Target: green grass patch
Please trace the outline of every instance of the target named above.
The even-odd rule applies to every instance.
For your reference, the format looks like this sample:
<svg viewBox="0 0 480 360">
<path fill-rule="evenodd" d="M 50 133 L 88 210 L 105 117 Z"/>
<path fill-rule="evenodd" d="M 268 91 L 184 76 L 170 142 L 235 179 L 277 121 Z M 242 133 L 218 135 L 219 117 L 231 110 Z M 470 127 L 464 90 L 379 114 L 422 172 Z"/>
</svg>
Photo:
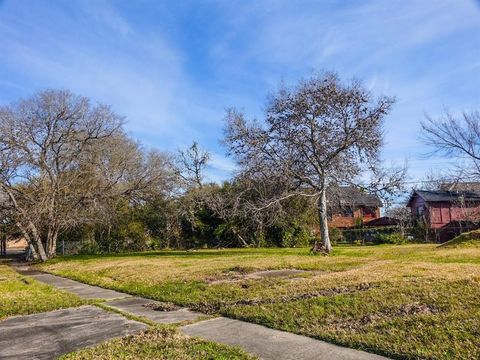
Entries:
<svg viewBox="0 0 480 360">
<path fill-rule="evenodd" d="M 83 305 L 85 302 L 75 295 L 67 292 L 58 290 L 50 286 L 38 282 L 31 278 L 19 274 L 8 266 L 0 264 L 0 319 L 16 315 L 22 315 L 49 311 L 58 309 Z"/>
<path fill-rule="evenodd" d="M 102 344 L 93 348 L 87 349 L 66 355 L 60 358 L 64 360 L 89 360 L 132 359 L 192 360 L 202 359 L 229 360 L 237 359 L 242 360 L 256 359 L 237 348 L 185 336 L 181 334 L 174 327 L 154 327 L 139 334 L 113 340 Z"/>
</svg>

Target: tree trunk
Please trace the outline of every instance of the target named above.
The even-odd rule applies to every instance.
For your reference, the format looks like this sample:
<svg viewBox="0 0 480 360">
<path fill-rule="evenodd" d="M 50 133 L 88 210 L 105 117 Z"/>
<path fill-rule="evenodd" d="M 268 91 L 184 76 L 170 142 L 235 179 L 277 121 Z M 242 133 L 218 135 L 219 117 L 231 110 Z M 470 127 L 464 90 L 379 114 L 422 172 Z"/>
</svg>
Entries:
<svg viewBox="0 0 480 360">
<path fill-rule="evenodd" d="M 33 243 L 30 236 L 29 236 L 27 232 L 22 225 L 18 222 L 16 222 L 16 226 L 21 232 L 23 237 L 24 237 L 28 244 L 30 249 L 33 260 L 38 260 L 39 258 L 38 252 L 37 252 Z"/>
<path fill-rule="evenodd" d="M 43 244 L 37 230 L 35 226 L 30 221 L 29 227 L 34 239 L 34 247 L 36 244 L 36 246 L 40 260 L 43 262 L 47 261 L 48 258 Z"/>
<path fill-rule="evenodd" d="M 41 261 L 46 261 L 47 259 L 46 253 L 40 237 L 38 232 L 33 222 L 28 219 L 24 210 L 19 206 L 13 193 L 8 187 L 2 186 L 3 189 L 7 194 L 15 209 L 25 220 L 28 224 L 26 228 L 19 222 L 16 223 L 19 228 L 22 232 L 27 241 L 32 245 L 35 251 L 35 245 L 39 257 Z M 33 237 L 33 241 L 29 235 L 29 230 Z"/>
<path fill-rule="evenodd" d="M 20 230 L 23 236 L 29 245 L 31 252 L 33 260 L 37 260 L 46 261 L 47 257 L 42 243 L 39 237 L 35 227 L 31 222 L 28 227 L 33 236 L 33 240 L 26 228 L 19 222 L 17 222 L 16 225 Z"/>
<path fill-rule="evenodd" d="M 56 253 L 57 242 L 58 234 L 58 230 L 56 229 L 50 229 L 48 233 L 47 240 L 47 254 L 49 258 L 51 258 L 55 257 Z"/>
<path fill-rule="evenodd" d="M 263 245 L 265 244 L 265 238 L 264 240 L 265 235 L 264 233 L 263 224 L 260 222 L 258 226 L 257 235 L 257 248 L 259 248 Z"/>
<path fill-rule="evenodd" d="M 244 247 L 248 247 L 248 244 L 244 239 L 237 231 L 235 228 L 236 227 L 232 227 L 231 229 L 233 234 L 238 238 Z"/>
<path fill-rule="evenodd" d="M 38 253 L 32 243 L 29 243 L 30 254 L 32 260 L 33 259 L 35 261 L 39 260 L 39 256 Z M 28 261 L 30 257 L 28 256 L 27 255 L 27 259 Z"/>
<path fill-rule="evenodd" d="M 330 241 L 328 225 L 327 212 L 327 208 L 326 189 L 324 185 L 318 200 L 318 212 L 320 229 L 322 244 L 319 248 L 318 244 L 315 244 L 314 251 L 327 253 L 327 254 L 331 252 L 332 246 Z"/>
</svg>

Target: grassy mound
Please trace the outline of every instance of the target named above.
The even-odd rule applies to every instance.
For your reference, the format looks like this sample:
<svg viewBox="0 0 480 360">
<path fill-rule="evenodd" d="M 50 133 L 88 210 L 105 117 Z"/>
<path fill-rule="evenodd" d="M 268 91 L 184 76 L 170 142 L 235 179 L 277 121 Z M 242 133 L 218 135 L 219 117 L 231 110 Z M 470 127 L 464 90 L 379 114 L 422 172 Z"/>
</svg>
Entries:
<svg viewBox="0 0 480 360">
<path fill-rule="evenodd" d="M 470 247 L 480 247 L 480 230 L 475 230 L 463 233 L 459 235 L 451 240 L 439 245 L 439 247 L 457 248 Z"/>
<path fill-rule="evenodd" d="M 253 360 L 257 358 L 249 355 L 237 348 L 206 341 L 196 338 L 191 338 L 181 335 L 176 329 L 169 327 L 157 327 L 145 331 L 139 334 L 112 340 L 101 344 L 95 347 L 82 350 L 61 357 L 62 360 L 100 360 L 121 359 L 125 360 L 150 359 L 175 360 L 216 359 L 221 360 Z"/>
</svg>

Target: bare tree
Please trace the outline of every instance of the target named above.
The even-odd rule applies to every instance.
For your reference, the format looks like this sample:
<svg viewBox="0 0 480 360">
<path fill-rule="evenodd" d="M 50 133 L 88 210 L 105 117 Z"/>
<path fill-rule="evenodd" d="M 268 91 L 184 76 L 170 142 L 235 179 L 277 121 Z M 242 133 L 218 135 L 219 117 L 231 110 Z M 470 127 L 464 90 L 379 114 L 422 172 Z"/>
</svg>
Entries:
<svg viewBox="0 0 480 360">
<path fill-rule="evenodd" d="M 465 112 L 459 117 L 455 117 L 446 110 L 443 115 L 437 118 L 433 118 L 427 115 L 426 120 L 421 123 L 423 134 L 423 141 L 433 148 L 433 153 L 439 153 L 459 160 L 457 165 L 456 178 L 464 180 L 478 181 L 480 178 L 480 111 Z"/>
<path fill-rule="evenodd" d="M 194 232 L 196 227 L 198 211 L 205 205 L 204 176 L 204 171 L 210 159 L 210 155 L 206 150 L 202 149 L 198 143 L 194 141 L 191 146 L 183 150 L 179 150 L 173 161 L 176 174 L 180 190 L 183 190 L 182 195 L 178 202 L 178 216 L 190 224 L 191 231 Z"/>
<path fill-rule="evenodd" d="M 378 182 L 385 192 L 391 192 L 399 182 L 404 173 L 400 171 L 389 177 L 380 167 L 379 156 L 382 143 L 382 122 L 394 102 L 392 98 L 382 96 L 376 99 L 356 80 L 344 85 L 335 73 L 324 73 L 300 82 L 298 86 L 292 89 L 283 88 L 271 98 L 267 106 L 265 123 L 247 122 L 243 114 L 235 109 L 228 110 L 225 142 L 230 152 L 237 160 L 245 177 L 254 179 L 261 177 L 275 182 L 268 198 L 256 208 L 264 209 L 293 196 L 300 196 L 313 198 L 317 200 L 322 246 L 316 245 L 315 250 L 329 253 L 332 248 L 329 236 L 327 214 L 327 189 L 334 184 L 360 185 L 359 177 L 367 172 L 379 175 L 384 179 Z"/>
<path fill-rule="evenodd" d="M 401 235 L 405 237 L 406 229 L 412 226 L 412 217 L 411 210 L 403 205 L 398 205 L 389 208 L 386 213 L 386 216 L 390 217 L 396 220 Z"/>
<path fill-rule="evenodd" d="M 261 211 L 257 211 L 257 207 L 260 202 L 272 198 L 271 194 L 276 188 L 275 182 L 262 182 L 258 179 L 245 178 L 239 176 L 230 183 L 224 183 L 223 186 L 213 185 L 206 187 L 203 196 L 205 205 L 220 219 L 224 222 L 221 230 L 228 233 L 234 239 L 236 239 L 238 244 L 245 247 L 252 246 L 261 246 L 265 233 L 266 228 L 273 225 L 280 219 L 285 216 L 286 212 L 283 202 L 276 202 L 265 208 Z"/>
<path fill-rule="evenodd" d="M 55 255 L 57 238 L 60 232 L 77 225 L 96 219 L 108 200 L 123 195 L 129 195 L 146 189 L 156 183 L 162 173 L 157 170 L 164 161 L 161 155 L 154 153 L 144 156 L 139 146 L 124 135 L 121 129 L 123 118 L 104 105 L 91 105 L 87 98 L 75 96 L 68 91 L 52 91 L 41 92 L 31 98 L 0 109 L 0 187 L 7 195 L 11 213 L 16 225 L 29 244 L 34 258 L 44 260 Z"/>
<path fill-rule="evenodd" d="M 179 150 L 176 159 L 177 173 L 184 184 L 186 188 L 203 188 L 204 171 L 210 159 L 210 155 L 206 150 L 202 149 L 196 141 L 194 141 L 191 146 L 184 150 Z"/>
<path fill-rule="evenodd" d="M 224 222 L 220 230 L 225 233 L 228 232 L 233 236 L 233 241 L 238 240 L 239 245 L 246 247 L 250 245 L 249 241 L 245 237 L 238 225 L 240 223 L 245 219 L 245 208 L 243 205 L 243 190 L 236 184 L 224 183 L 222 187 L 215 184 L 211 184 L 204 189 L 202 198 L 205 205 L 220 219 Z"/>
</svg>

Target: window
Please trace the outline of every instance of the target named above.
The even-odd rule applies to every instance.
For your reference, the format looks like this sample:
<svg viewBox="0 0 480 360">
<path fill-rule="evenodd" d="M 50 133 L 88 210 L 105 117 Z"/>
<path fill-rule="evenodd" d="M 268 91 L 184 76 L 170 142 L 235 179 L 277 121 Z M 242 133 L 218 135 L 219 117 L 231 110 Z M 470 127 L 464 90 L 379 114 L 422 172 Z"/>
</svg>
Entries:
<svg viewBox="0 0 480 360">
<path fill-rule="evenodd" d="M 440 224 L 442 223 L 441 208 L 437 207 L 431 207 L 431 222 L 433 223 Z"/>
<path fill-rule="evenodd" d="M 341 211 L 341 215 L 345 217 L 353 217 L 353 213 L 354 213 L 352 208 L 346 207 L 347 208 L 342 208 Z"/>
<path fill-rule="evenodd" d="M 425 212 L 425 208 L 422 204 L 422 206 L 418 206 L 417 209 L 417 215 L 419 216 L 423 216 Z"/>
<path fill-rule="evenodd" d="M 365 207 L 363 210 L 363 215 L 369 217 L 375 217 L 376 215 L 376 208 L 374 207 Z"/>
</svg>

